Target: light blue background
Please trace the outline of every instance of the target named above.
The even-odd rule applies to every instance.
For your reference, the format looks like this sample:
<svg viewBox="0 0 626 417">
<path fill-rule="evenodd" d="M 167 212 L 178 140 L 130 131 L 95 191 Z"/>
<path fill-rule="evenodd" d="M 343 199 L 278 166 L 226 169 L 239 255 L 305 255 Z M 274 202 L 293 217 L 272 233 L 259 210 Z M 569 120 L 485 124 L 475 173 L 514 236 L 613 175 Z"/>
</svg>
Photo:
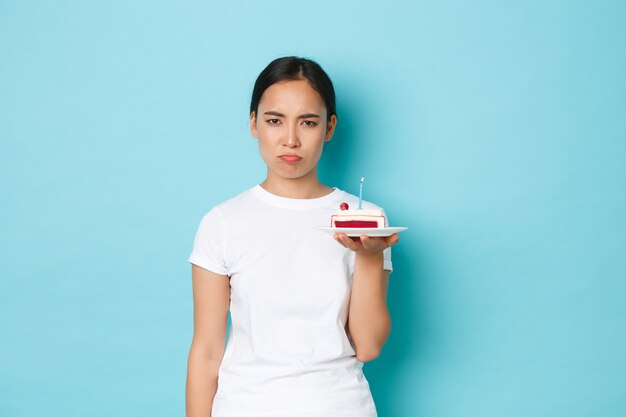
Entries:
<svg viewBox="0 0 626 417">
<path fill-rule="evenodd" d="M 435 2 L 380 2 L 374 7 L 360 1 L 259 2 L 141 1 L 5 1 L 0 4 L 0 254 L 0 416 L 183 416 L 187 350 L 192 332 L 190 268 L 186 261 L 200 216 L 212 206 L 262 180 L 265 170 L 247 128 L 249 97 L 255 76 L 271 59 L 288 53 L 316 58 L 336 82 L 340 123 L 335 139 L 325 151 L 320 174 L 327 183 L 357 193 L 360 175 L 366 176 L 366 198 L 385 206 L 394 225 L 410 226 L 395 250 L 389 301 L 394 329 L 381 357 L 365 366 L 381 417 L 428 416 L 569 417 L 626 415 L 626 302 L 626 120 L 626 5 L 619 1 Z"/>
</svg>

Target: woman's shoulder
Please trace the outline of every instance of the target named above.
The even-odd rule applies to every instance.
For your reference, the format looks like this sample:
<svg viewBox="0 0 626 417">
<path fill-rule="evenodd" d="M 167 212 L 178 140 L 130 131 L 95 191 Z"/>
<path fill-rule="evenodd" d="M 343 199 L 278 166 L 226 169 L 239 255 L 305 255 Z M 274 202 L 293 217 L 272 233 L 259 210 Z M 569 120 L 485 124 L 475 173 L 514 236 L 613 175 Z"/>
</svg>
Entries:
<svg viewBox="0 0 626 417">
<path fill-rule="evenodd" d="M 228 198 L 222 202 L 212 207 L 206 212 L 205 216 L 214 215 L 222 217 L 226 216 L 230 213 L 237 213 L 248 208 L 252 201 L 252 187 L 238 194 Z"/>
</svg>

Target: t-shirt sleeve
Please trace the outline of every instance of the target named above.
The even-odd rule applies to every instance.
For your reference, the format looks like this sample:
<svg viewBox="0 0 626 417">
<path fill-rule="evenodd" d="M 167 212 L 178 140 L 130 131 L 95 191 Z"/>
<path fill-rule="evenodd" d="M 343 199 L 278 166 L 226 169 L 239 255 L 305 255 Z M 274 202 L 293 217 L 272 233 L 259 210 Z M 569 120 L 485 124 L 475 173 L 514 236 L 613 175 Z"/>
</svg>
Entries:
<svg viewBox="0 0 626 417">
<path fill-rule="evenodd" d="M 391 257 L 391 248 L 388 248 L 383 251 L 383 268 L 384 270 L 393 271 Z"/>
<path fill-rule="evenodd" d="M 391 248 L 388 248 L 383 251 L 383 268 L 384 270 L 393 271 L 392 265 L 391 254 Z M 387 217 L 386 211 L 385 213 L 383 209 L 383 214 L 384 214 L 387 220 L 387 226 L 389 226 L 390 225 L 388 215 Z"/>
<path fill-rule="evenodd" d="M 225 258 L 225 238 L 224 221 L 220 213 L 218 208 L 212 208 L 202 219 L 195 236 L 192 252 L 188 260 L 191 263 L 220 275 L 228 275 Z"/>
</svg>

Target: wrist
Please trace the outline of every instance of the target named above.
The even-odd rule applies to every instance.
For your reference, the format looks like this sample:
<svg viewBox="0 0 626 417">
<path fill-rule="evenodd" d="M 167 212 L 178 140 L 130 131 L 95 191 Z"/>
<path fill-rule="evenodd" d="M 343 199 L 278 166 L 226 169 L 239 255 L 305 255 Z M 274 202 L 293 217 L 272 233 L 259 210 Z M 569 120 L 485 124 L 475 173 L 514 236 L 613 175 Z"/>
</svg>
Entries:
<svg viewBox="0 0 626 417">
<path fill-rule="evenodd" d="M 378 251 L 374 252 L 362 251 L 356 251 L 356 259 L 361 262 L 364 262 L 370 264 L 378 264 L 383 265 L 383 253 Z"/>
</svg>

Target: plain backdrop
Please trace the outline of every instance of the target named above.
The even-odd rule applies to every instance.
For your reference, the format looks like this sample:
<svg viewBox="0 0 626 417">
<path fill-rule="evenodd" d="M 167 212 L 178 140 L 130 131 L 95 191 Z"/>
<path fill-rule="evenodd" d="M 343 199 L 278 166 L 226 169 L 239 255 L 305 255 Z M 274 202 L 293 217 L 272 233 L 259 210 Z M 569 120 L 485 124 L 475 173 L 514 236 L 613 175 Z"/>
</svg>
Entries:
<svg viewBox="0 0 626 417">
<path fill-rule="evenodd" d="M 108 417 L 113 416 L 183 416 L 187 354 L 192 334 L 192 306 L 189 255 L 195 230 L 209 208 L 262 181 L 266 172 L 248 128 L 249 100 L 254 79 L 270 59 L 293 54 L 317 59 L 330 74 L 337 90 L 339 126 L 319 165 L 324 182 L 356 194 L 360 177 L 366 176 L 365 198 L 385 207 L 392 225 L 410 227 L 396 247 L 388 299 L 393 321 L 392 334 L 380 358 L 364 367 L 381 417 L 569 417 L 626 415 L 626 255 L 626 3 L 618 1 L 392 1 L 373 3 L 358 1 L 77 1 L 2 1 L 0 10 L 0 416 Z"/>
</svg>

